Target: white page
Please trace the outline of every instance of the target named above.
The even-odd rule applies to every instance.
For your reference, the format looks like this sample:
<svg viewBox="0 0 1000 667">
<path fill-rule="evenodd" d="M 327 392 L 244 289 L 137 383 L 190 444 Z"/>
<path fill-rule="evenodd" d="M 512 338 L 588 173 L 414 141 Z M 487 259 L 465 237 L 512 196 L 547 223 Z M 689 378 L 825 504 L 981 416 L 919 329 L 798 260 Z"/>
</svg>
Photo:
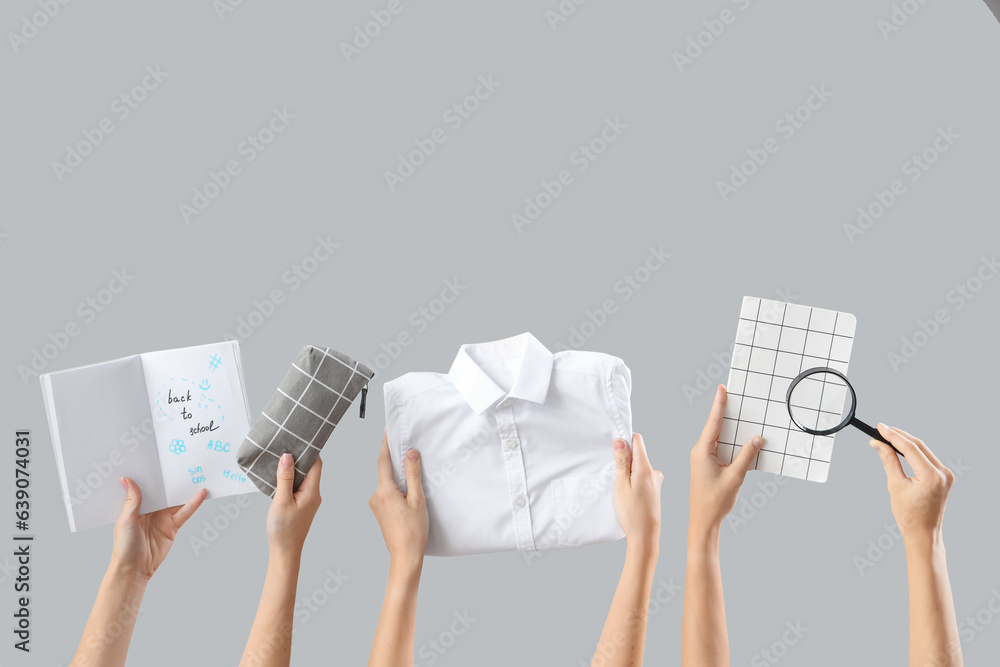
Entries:
<svg viewBox="0 0 1000 667">
<path fill-rule="evenodd" d="M 114 361 L 42 375 L 41 381 L 63 496 L 72 532 L 117 521 L 126 495 L 119 482 L 121 476 L 131 477 L 139 486 L 143 493 L 142 512 L 154 511 L 168 506 L 153 435 L 151 415 L 146 397 L 142 363 L 137 355 Z"/>
<path fill-rule="evenodd" d="M 745 441 L 756 434 L 762 435 L 765 442 L 755 461 L 754 469 L 819 482 L 827 481 L 835 435 L 816 436 L 803 432 L 791 422 L 785 398 L 789 383 L 802 371 L 815 367 L 829 367 L 846 374 L 856 327 L 856 318 L 852 314 L 759 298 L 744 296 L 727 387 L 728 397 L 717 456 L 728 464 L 738 455 Z M 823 404 L 834 414 L 840 415 L 847 393 Z"/>
<path fill-rule="evenodd" d="M 250 414 L 242 378 L 238 342 L 227 342 L 149 353 L 141 355 L 149 406 L 153 419 L 160 464 L 167 501 L 171 506 L 186 503 L 199 488 L 207 488 L 209 498 L 255 492 L 256 488 L 246 477 L 236 462 L 236 452 L 250 428 Z"/>
</svg>

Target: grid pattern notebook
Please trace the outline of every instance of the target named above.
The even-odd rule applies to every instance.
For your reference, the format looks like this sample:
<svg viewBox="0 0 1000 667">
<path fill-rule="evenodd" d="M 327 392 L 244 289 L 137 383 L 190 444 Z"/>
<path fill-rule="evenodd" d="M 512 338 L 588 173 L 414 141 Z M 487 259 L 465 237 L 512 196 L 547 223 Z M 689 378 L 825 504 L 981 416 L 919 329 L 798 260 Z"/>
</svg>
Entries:
<svg viewBox="0 0 1000 667">
<path fill-rule="evenodd" d="M 272 497 L 276 489 L 276 474 L 280 456 L 287 451 L 294 458 L 295 476 L 293 488 L 297 490 L 327 440 L 358 394 L 373 376 L 373 372 L 362 364 L 329 348 L 305 346 L 300 352 L 259 418 L 250 429 L 238 453 L 238 462 L 254 484 L 263 492 Z"/>
<path fill-rule="evenodd" d="M 731 462 L 747 439 L 757 434 L 763 435 L 765 441 L 753 469 L 824 483 L 828 476 L 835 436 L 813 436 L 802 431 L 791 422 L 785 398 L 789 384 L 801 371 L 816 367 L 829 367 L 846 374 L 856 327 L 856 318 L 852 314 L 745 296 L 742 305 L 727 388 L 728 398 L 717 456 L 724 462 Z M 840 416 L 847 395 L 843 392 L 831 392 L 823 398 L 823 412 Z"/>
</svg>

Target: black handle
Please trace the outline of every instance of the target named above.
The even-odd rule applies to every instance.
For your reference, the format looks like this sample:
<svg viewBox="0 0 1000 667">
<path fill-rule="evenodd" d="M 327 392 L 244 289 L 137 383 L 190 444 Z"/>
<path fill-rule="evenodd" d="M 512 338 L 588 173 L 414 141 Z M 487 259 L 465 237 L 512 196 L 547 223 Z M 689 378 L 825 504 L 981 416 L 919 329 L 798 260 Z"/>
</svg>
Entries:
<svg viewBox="0 0 1000 667">
<path fill-rule="evenodd" d="M 903 456 L 901 452 L 881 435 L 878 430 L 863 422 L 855 417 L 852 417 L 849 423 L 867 434 L 871 437 L 889 445 L 895 452 L 901 456 Z"/>
</svg>

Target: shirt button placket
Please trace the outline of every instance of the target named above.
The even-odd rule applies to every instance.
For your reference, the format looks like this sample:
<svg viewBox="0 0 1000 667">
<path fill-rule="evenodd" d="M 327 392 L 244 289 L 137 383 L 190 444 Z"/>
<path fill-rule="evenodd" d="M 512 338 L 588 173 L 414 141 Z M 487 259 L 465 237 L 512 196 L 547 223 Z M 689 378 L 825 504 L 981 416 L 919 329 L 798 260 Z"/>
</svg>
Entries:
<svg viewBox="0 0 1000 667">
<path fill-rule="evenodd" d="M 512 400 L 505 399 L 498 404 L 495 416 L 508 480 L 509 500 L 513 518 L 514 532 L 518 550 L 531 552 L 535 549 L 533 536 L 524 465 L 519 436 L 513 416 Z"/>
</svg>

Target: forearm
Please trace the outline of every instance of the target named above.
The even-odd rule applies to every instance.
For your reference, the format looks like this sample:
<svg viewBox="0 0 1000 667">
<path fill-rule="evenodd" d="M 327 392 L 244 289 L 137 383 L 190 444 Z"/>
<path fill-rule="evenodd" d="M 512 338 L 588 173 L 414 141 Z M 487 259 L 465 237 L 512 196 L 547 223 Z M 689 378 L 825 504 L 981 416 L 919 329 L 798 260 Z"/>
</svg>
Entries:
<svg viewBox="0 0 1000 667">
<path fill-rule="evenodd" d="M 658 554 L 658 545 L 653 538 L 649 543 L 630 542 L 627 547 L 624 567 L 592 663 L 613 667 L 628 667 L 642 665 L 651 591 Z"/>
<path fill-rule="evenodd" d="M 239 667 L 288 667 L 290 660 L 295 599 L 300 562 L 300 553 L 272 552 L 259 605 Z"/>
<path fill-rule="evenodd" d="M 682 628 L 681 664 L 685 667 L 705 667 L 728 666 L 730 661 L 719 553 L 719 536 L 720 526 L 716 524 L 705 525 L 693 518 L 689 524 L 687 566 L 685 583 Z"/>
<path fill-rule="evenodd" d="M 944 544 L 939 533 L 937 535 L 910 539 L 905 542 L 909 591 L 910 627 L 909 663 L 911 667 L 960 667 L 963 661 L 955 611 L 947 568 Z"/>
<path fill-rule="evenodd" d="M 125 663 L 136 619 L 146 587 L 148 579 L 127 568 L 111 564 L 101 584 L 93 609 L 86 626 L 79 646 L 71 663 L 71 667 L 122 667 Z"/>
<path fill-rule="evenodd" d="M 410 563 L 391 562 L 389 572 L 389 577 L 368 663 L 369 667 L 408 667 L 413 664 L 413 653 L 419 580 L 422 569 L 422 560 Z"/>
</svg>

